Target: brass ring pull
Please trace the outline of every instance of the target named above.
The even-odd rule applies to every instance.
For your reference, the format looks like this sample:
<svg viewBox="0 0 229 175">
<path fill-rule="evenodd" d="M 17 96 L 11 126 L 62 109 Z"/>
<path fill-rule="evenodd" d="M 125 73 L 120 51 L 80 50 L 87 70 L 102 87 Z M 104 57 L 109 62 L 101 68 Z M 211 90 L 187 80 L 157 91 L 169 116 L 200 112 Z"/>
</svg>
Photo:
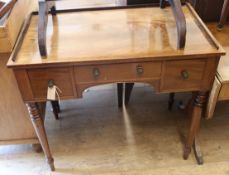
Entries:
<svg viewBox="0 0 229 175">
<path fill-rule="evenodd" d="M 187 70 L 182 70 L 181 72 L 181 76 L 183 80 L 187 80 L 189 78 L 189 74 Z"/>
<path fill-rule="evenodd" d="M 94 68 L 93 70 L 93 74 L 94 78 L 98 78 L 100 75 L 100 70 L 98 68 Z"/>
<path fill-rule="evenodd" d="M 142 66 L 138 65 L 136 68 L 137 73 L 138 75 L 142 75 L 144 72 L 144 70 Z"/>
</svg>

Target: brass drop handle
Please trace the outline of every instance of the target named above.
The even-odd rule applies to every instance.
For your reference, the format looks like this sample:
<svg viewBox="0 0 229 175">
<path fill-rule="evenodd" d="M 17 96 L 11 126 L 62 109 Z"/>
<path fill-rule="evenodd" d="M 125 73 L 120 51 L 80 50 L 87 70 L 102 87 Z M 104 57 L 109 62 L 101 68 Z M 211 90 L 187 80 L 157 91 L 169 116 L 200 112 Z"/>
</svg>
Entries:
<svg viewBox="0 0 229 175">
<path fill-rule="evenodd" d="M 187 80 L 189 77 L 189 72 L 186 70 L 182 70 L 181 72 L 181 76 L 183 80 Z"/>
<path fill-rule="evenodd" d="M 94 68 L 93 70 L 93 74 L 94 78 L 98 78 L 100 75 L 100 70 L 98 68 Z"/>
<path fill-rule="evenodd" d="M 48 80 L 48 87 L 51 88 L 55 85 L 54 80 Z"/>
<path fill-rule="evenodd" d="M 144 72 L 144 68 L 140 65 L 139 64 L 136 68 L 136 71 L 138 75 L 142 75 Z"/>
</svg>

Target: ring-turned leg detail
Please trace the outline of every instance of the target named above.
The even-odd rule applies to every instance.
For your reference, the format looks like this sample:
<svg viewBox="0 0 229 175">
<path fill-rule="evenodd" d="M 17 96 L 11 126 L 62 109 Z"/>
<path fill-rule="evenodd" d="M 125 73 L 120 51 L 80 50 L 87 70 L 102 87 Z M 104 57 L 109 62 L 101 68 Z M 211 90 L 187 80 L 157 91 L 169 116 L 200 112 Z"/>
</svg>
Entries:
<svg viewBox="0 0 229 175">
<path fill-rule="evenodd" d="M 207 93 L 205 92 L 199 92 L 195 100 L 193 111 L 192 113 L 191 124 L 188 135 L 184 148 L 183 158 L 186 159 L 188 159 L 188 157 L 191 151 L 191 149 L 194 144 L 195 139 L 198 133 L 199 128 L 200 126 L 200 122 L 202 114 L 203 106 L 206 101 L 206 97 Z M 198 161 L 199 157 L 196 157 L 198 162 L 203 160 L 199 160 Z M 198 153 L 198 155 L 201 155 L 201 158 L 199 159 L 202 159 L 202 155 Z"/>
<path fill-rule="evenodd" d="M 29 112 L 32 123 L 39 140 L 46 157 L 51 170 L 54 171 L 55 169 L 54 164 L 54 160 L 50 151 L 46 134 L 42 117 L 41 116 L 39 113 L 39 111 L 37 103 L 28 103 L 26 104 Z"/>
</svg>

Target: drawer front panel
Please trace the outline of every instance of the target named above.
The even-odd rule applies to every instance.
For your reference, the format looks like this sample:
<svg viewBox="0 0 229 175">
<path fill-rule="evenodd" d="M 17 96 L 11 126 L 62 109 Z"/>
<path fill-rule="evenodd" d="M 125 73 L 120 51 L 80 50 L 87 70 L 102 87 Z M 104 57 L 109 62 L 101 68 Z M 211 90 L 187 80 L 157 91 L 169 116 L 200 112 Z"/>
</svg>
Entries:
<svg viewBox="0 0 229 175">
<path fill-rule="evenodd" d="M 175 61 L 169 61 L 165 62 L 165 68 L 163 78 L 162 88 L 161 86 L 162 91 L 177 90 L 184 90 L 199 89 L 201 86 L 205 68 L 206 62 L 206 60 L 201 59 L 199 60 L 195 60 Z"/>
<path fill-rule="evenodd" d="M 74 86 L 72 74 L 73 70 L 72 68 L 49 68 L 47 69 L 43 68 L 45 69 L 41 69 L 27 70 L 31 86 L 33 93 L 34 98 L 37 98 L 42 99 L 47 97 L 47 92 L 48 84 L 49 80 L 53 80 L 54 84 L 63 92 L 59 96 L 63 98 L 74 97 Z"/>
<path fill-rule="evenodd" d="M 138 81 L 150 79 L 160 78 L 161 74 L 161 70 L 162 64 L 161 62 L 144 62 L 143 63 L 139 63 L 117 64 L 109 65 L 87 66 L 76 66 L 75 68 L 75 72 L 76 82 L 79 83 L 84 83 L 103 82 L 109 82 L 130 81 L 134 81 L 134 80 Z"/>
</svg>

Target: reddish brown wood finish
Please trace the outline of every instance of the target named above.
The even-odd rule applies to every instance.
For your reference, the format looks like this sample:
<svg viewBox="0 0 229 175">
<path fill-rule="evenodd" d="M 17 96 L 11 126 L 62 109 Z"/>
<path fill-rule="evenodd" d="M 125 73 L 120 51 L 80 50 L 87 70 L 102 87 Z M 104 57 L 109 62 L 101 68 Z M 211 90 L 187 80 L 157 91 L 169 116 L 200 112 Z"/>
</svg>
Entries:
<svg viewBox="0 0 229 175">
<path fill-rule="evenodd" d="M 52 171 L 56 170 L 55 169 L 54 164 L 54 160 L 50 151 L 49 144 L 48 146 L 47 138 L 44 126 L 43 120 L 40 114 L 39 115 L 38 104 L 36 103 L 27 103 L 27 107 L 29 112 L 32 123 L 34 127 L 36 133 L 38 137 L 42 147 L 47 159 L 48 164 L 49 164 Z"/>
<path fill-rule="evenodd" d="M 163 83 L 161 86 L 162 91 L 174 91 L 188 89 L 192 89 L 197 90 L 195 89 L 200 89 L 200 85 L 201 86 L 205 68 L 206 64 L 206 59 L 199 59 L 201 60 L 196 60 L 168 61 L 165 64 L 165 69 L 163 77 Z M 185 79 L 182 74 L 185 70 L 186 71 L 188 77 Z"/>
<path fill-rule="evenodd" d="M 73 71 L 72 67 L 65 67 L 63 68 L 53 68 L 34 69 L 27 70 L 28 75 L 30 83 L 34 98 L 39 100 L 41 99 L 45 100 L 47 97 L 47 91 L 48 83 L 51 79 L 54 83 L 62 92 L 59 97 L 70 98 L 74 98 L 75 96 L 75 91 L 74 84 L 72 76 L 73 76 L 72 71 Z"/>
<path fill-rule="evenodd" d="M 76 82 L 79 83 L 89 83 L 96 82 L 103 83 L 117 81 L 117 82 L 121 80 L 126 82 L 136 80 L 134 81 L 144 80 L 159 79 L 161 75 L 161 72 L 162 62 L 156 62 L 144 62 L 125 64 L 110 64 L 104 65 L 84 66 L 79 66 L 75 67 L 75 72 Z M 100 71 L 99 72 L 99 76 L 95 76 L 93 71 L 95 71 L 96 70 Z M 139 71 L 143 71 L 142 73 Z"/>
<path fill-rule="evenodd" d="M 189 130 L 188 136 L 184 147 L 184 153 L 183 155 L 184 159 L 187 159 L 191 151 L 191 149 L 194 143 L 194 141 L 198 133 L 198 131 L 200 127 L 200 122 L 202 114 L 202 109 L 206 101 L 207 94 L 208 93 L 204 91 L 200 91 L 196 97 L 194 105 L 194 108 L 192 113 L 191 126 Z"/>
<path fill-rule="evenodd" d="M 46 94 L 49 80 L 53 80 L 56 85 L 62 90 L 61 99 L 70 99 L 82 97 L 83 90 L 92 86 L 109 83 L 120 83 L 125 82 L 129 83 L 140 82 L 148 83 L 155 87 L 156 92 L 171 92 L 192 91 L 194 90 L 200 92 L 197 97 L 192 116 L 192 120 L 184 151 L 184 158 L 188 157 L 195 138 L 198 132 L 202 110 L 202 106 L 204 102 L 206 91 L 210 90 L 212 85 L 219 59 L 225 52 L 189 6 L 182 9 L 184 9 L 190 32 L 187 36 L 186 47 L 182 50 L 176 50 L 176 34 L 176 28 L 170 18 L 166 14 L 172 14 L 170 8 L 163 12 L 157 8 L 128 9 L 94 12 L 90 12 L 72 13 L 57 15 L 58 20 L 48 27 L 48 47 L 49 53 L 47 59 L 42 59 L 39 53 L 39 49 L 37 45 L 37 33 L 36 29 L 37 21 L 37 17 L 32 17 L 31 23 L 25 36 L 22 45 L 17 46 L 18 52 L 15 56 L 15 61 L 10 60 L 7 65 L 12 68 L 15 74 L 24 102 L 28 104 L 28 108 L 31 114 L 31 118 L 45 153 L 49 160 L 51 168 L 53 167 L 52 161 L 52 157 L 49 150 L 47 138 L 44 131 L 44 126 L 37 112 L 36 103 L 38 102 L 47 101 Z M 160 26 L 161 35 L 157 35 L 158 26 Z M 73 24 L 76 18 L 78 23 Z M 113 26 L 116 30 L 110 30 Z M 53 27 L 55 32 L 51 32 Z"/>
</svg>

